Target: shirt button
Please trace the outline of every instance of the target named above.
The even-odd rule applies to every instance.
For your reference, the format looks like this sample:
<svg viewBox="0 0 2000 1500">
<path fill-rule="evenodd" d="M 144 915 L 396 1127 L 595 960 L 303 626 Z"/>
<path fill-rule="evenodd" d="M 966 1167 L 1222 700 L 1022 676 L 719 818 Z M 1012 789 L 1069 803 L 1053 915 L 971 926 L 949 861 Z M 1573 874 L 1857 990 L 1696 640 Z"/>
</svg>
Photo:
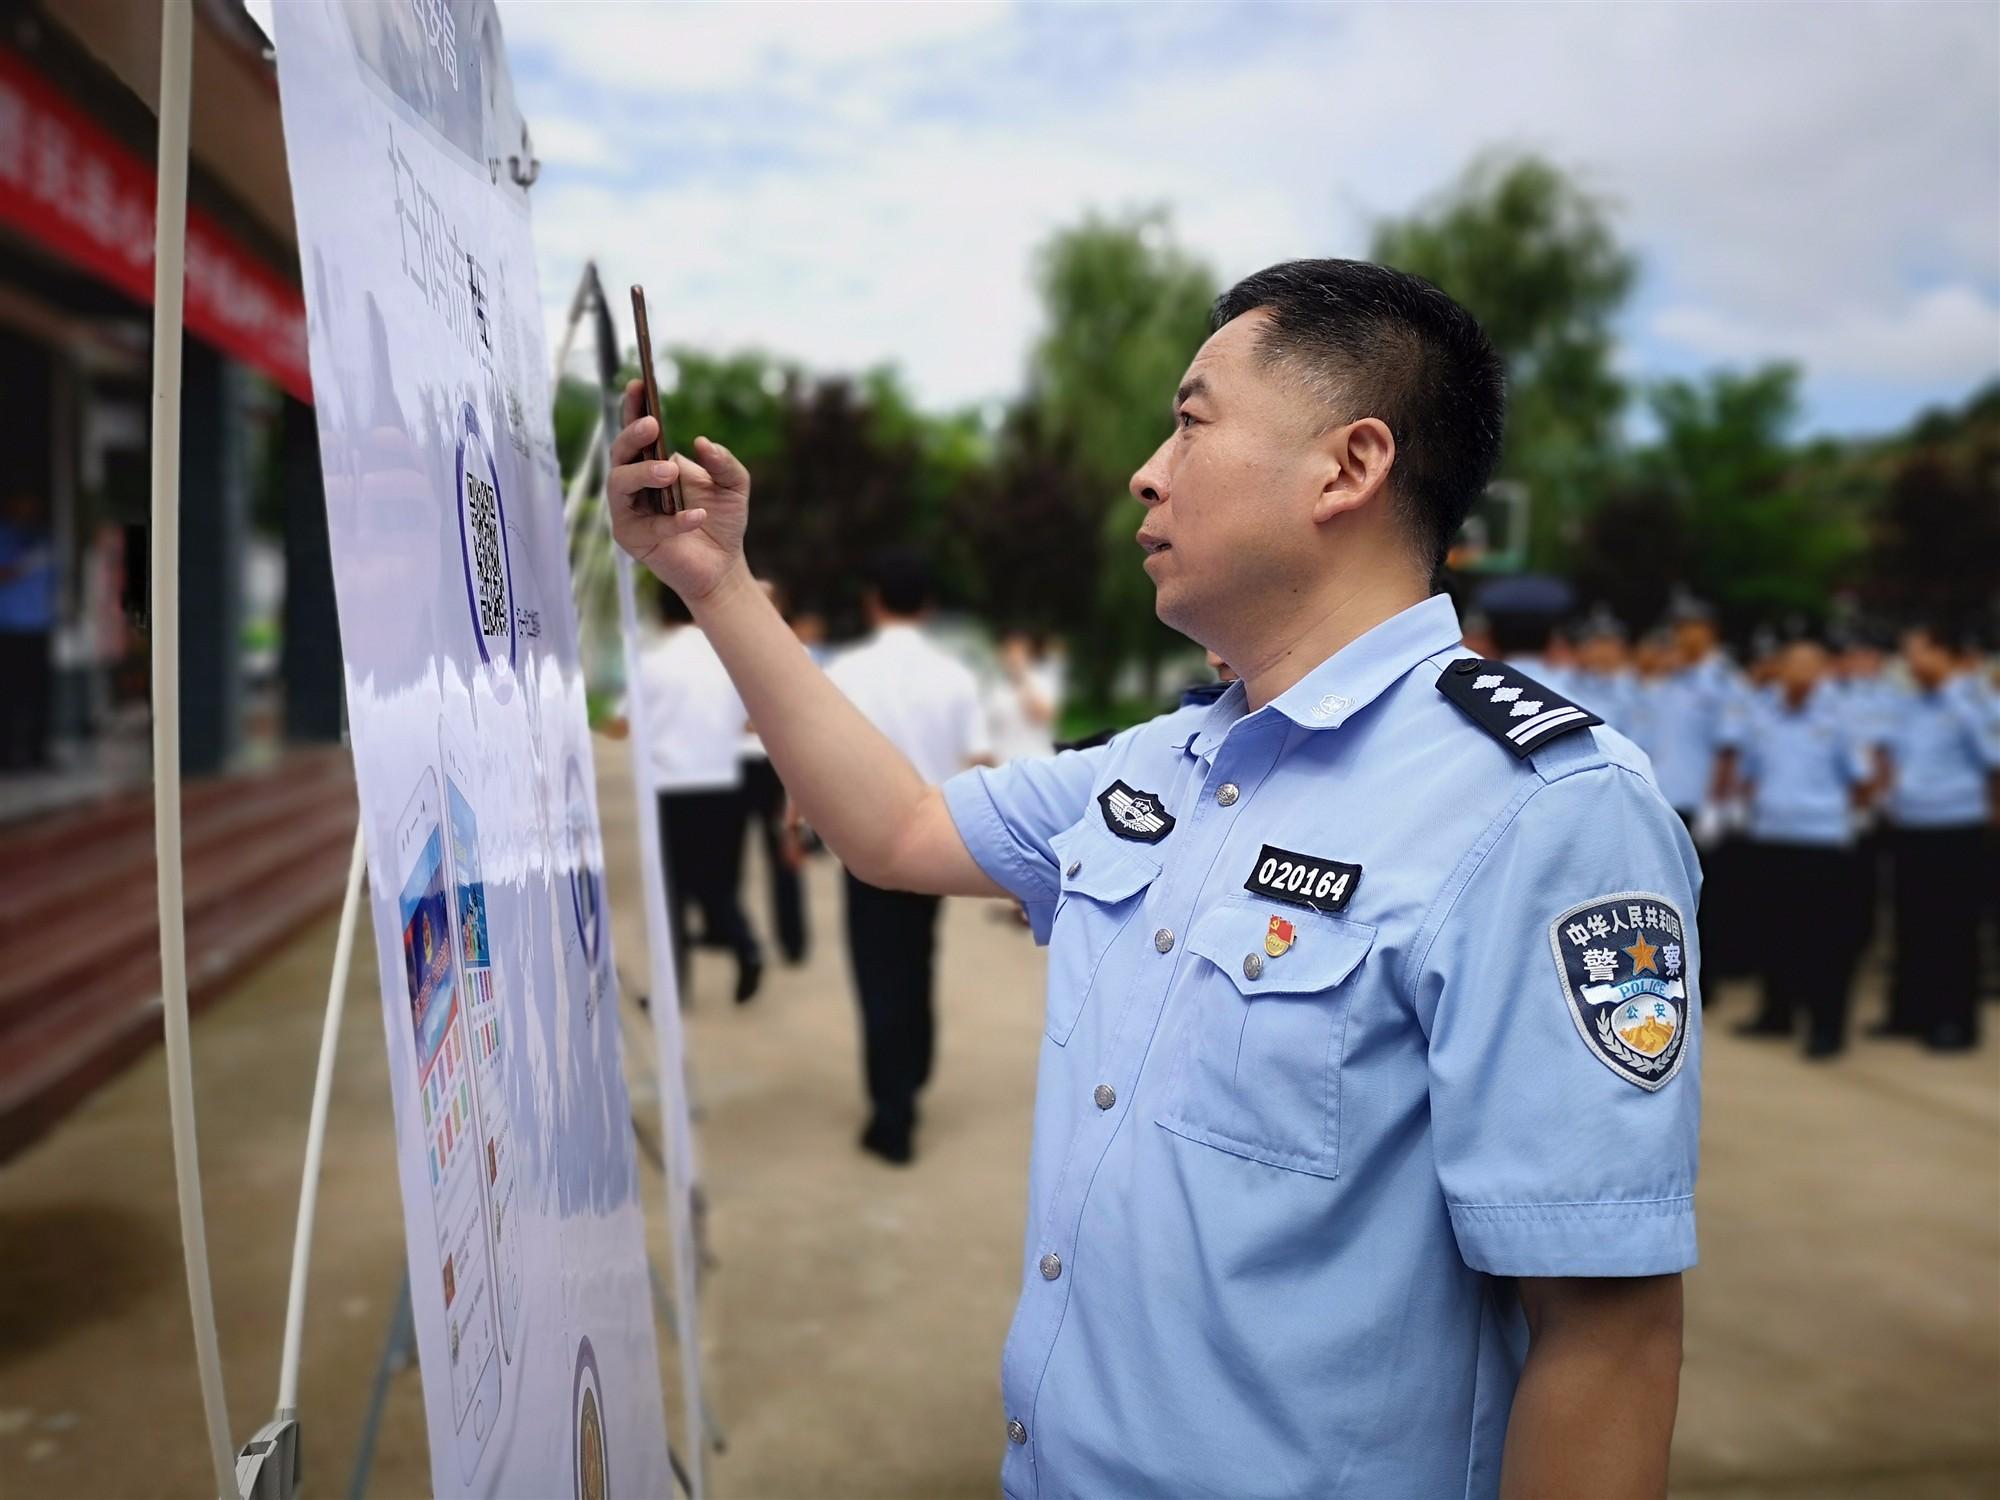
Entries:
<svg viewBox="0 0 2000 1500">
<path fill-rule="evenodd" d="M 1264 968 L 1264 956 L 1254 951 L 1245 956 L 1243 963 L 1243 972 L 1246 978 L 1254 981 L 1260 977 Z"/>
<path fill-rule="evenodd" d="M 1154 934 L 1154 946 L 1159 954 L 1168 954 L 1174 946 L 1175 938 L 1171 929 L 1163 927 Z"/>
<path fill-rule="evenodd" d="M 1224 783 L 1216 791 L 1216 802 L 1221 806 L 1227 807 L 1232 805 L 1238 800 L 1240 793 L 1239 787 L 1233 783 Z"/>
<path fill-rule="evenodd" d="M 1079 860 L 1071 863 L 1067 868 L 1065 872 L 1065 878 L 1073 879 L 1080 871 L 1083 863 Z"/>
<path fill-rule="evenodd" d="M 1007 1434 L 1010 1442 L 1016 1445 L 1024 1445 L 1027 1439 L 1027 1429 L 1021 1421 L 1016 1419 L 1009 1422 L 1007 1428 Z"/>
<path fill-rule="evenodd" d="M 1116 1102 L 1117 1096 L 1113 1087 L 1107 1084 L 1099 1084 L 1093 1091 L 1093 1099 L 1097 1107 L 1101 1110 L 1109 1110 Z"/>
<path fill-rule="evenodd" d="M 1060 1277 L 1062 1270 L 1062 1262 L 1058 1254 L 1051 1252 L 1043 1256 L 1039 1263 L 1040 1272 L 1045 1280 L 1054 1281 Z"/>
</svg>

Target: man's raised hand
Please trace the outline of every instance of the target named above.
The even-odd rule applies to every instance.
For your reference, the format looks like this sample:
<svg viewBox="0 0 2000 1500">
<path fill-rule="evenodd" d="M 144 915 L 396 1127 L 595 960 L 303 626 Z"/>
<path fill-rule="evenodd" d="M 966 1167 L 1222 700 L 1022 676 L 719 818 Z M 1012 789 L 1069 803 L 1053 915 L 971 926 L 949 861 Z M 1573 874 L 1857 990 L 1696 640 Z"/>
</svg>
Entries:
<svg viewBox="0 0 2000 1500">
<path fill-rule="evenodd" d="M 660 462 L 638 459 L 643 448 L 654 440 L 658 430 L 654 418 L 642 415 L 641 383 L 634 379 L 625 390 L 622 415 L 626 424 L 613 440 L 608 490 L 615 539 L 624 550 L 690 603 L 703 599 L 741 565 L 750 487 L 749 472 L 727 450 L 705 438 L 696 438 L 693 457 L 675 454 Z M 657 514 L 636 501 L 641 490 L 664 488 L 678 478 L 685 508 L 680 514 Z"/>
</svg>

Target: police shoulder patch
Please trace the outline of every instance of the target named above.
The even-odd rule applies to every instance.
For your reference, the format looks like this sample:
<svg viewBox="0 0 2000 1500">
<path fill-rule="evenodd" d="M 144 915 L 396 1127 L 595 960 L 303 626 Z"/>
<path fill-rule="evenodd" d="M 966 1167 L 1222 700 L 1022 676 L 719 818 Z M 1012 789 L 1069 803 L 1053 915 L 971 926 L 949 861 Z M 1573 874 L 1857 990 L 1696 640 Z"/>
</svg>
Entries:
<svg viewBox="0 0 2000 1500">
<path fill-rule="evenodd" d="M 1135 789 L 1117 779 L 1099 795 L 1098 799 L 1107 828 L 1119 837 L 1138 842 L 1157 843 L 1171 832 L 1176 821 L 1165 809 L 1157 794 Z"/>
<path fill-rule="evenodd" d="M 1686 936 L 1679 909 L 1655 893 L 1625 892 L 1602 896 L 1569 908 L 1550 923 L 1549 938 L 1566 1002 L 1578 1032 L 1589 1050 L 1618 1076 L 1647 1091 L 1657 1091 L 1675 1076 L 1683 1059 L 1690 1014 Z"/>
<path fill-rule="evenodd" d="M 1438 678 L 1438 690 L 1476 724 L 1487 731 L 1518 758 L 1525 758 L 1550 740 L 1575 730 L 1604 723 L 1601 718 L 1541 685 L 1504 662 L 1467 658 L 1450 662 Z"/>
</svg>

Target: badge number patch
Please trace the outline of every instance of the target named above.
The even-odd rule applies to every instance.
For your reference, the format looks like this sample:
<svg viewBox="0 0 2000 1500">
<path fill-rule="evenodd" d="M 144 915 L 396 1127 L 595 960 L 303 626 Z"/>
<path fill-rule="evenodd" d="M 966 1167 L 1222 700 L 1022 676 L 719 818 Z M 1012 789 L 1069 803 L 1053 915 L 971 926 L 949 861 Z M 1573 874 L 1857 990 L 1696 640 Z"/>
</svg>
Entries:
<svg viewBox="0 0 2000 1500">
<path fill-rule="evenodd" d="M 1628 892 L 1596 898 L 1567 910 L 1550 923 L 1549 939 L 1572 1018 L 1587 1048 L 1618 1076 L 1650 1092 L 1663 1087 L 1677 1072 L 1684 1056 L 1689 1013 L 1686 934 L 1679 909 L 1653 893 Z"/>
<path fill-rule="evenodd" d="M 1147 843 L 1157 843 L 1172 831 L 1176 820 L 1166 811 L 1157 794 L 1136 790 L 1119 779 L 1105 789 L 1098 798 L 1107 827 L 1120 838 Z"/>
<path fill-rule="evenodd" d="M 1244 883 L 1244 889 L 1258 895 L 1324 912 L 1340 912 L 1349 903 L 1363 871 L 1360 865 L 1330 860 L 1266 845 L 1260 851 L 1250 876 Z"/>
</svg>

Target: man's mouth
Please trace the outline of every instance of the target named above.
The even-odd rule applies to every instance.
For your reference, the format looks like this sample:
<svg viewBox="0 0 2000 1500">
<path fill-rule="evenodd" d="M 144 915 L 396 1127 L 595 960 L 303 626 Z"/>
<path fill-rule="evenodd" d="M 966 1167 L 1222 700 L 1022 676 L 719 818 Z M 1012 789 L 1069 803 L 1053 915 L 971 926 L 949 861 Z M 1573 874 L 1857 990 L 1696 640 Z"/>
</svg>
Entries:
<svg viewBox="0 0 2000 1500">
<path fill-rule="evenodd" d="M 1171 549 L 1171 543 L 1155 534 L 1142 530 L 1135 535 L 1136 542 L 1149 557 Z"/>
</svg>

